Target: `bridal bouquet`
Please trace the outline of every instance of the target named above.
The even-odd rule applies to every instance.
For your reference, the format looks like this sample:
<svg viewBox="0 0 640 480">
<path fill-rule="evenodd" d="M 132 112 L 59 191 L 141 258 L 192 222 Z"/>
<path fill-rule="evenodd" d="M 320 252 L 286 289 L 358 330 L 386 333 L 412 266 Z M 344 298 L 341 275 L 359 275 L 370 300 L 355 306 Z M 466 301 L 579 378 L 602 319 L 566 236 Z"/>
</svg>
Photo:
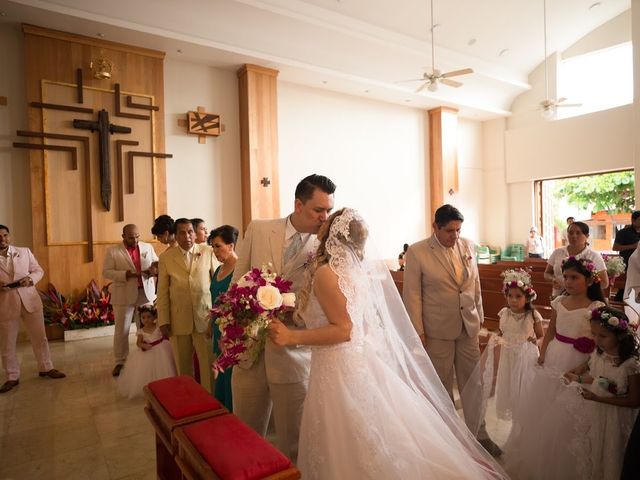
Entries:
<svg viewBox="0 0 640 480">
<path fill-rule="evenodd" d="M 213 371 L 222 372 L 246 359 L 253 363 L 258 357 L 264 347 L 267 336 L 266 326 L 275 318 L 283 320 L 287 312 L 292 311 L 295 305 L 295 294 L 290 291 L 292 282 L 285 280 L 274 272 L 269 264 L 259 268 L 253 268 L 230 287 L 228 291 L 220 295 L 216 304 L 210 312 L 221 334 L 219 344 L 221 353 L 212 365 Z"/>
</svg>

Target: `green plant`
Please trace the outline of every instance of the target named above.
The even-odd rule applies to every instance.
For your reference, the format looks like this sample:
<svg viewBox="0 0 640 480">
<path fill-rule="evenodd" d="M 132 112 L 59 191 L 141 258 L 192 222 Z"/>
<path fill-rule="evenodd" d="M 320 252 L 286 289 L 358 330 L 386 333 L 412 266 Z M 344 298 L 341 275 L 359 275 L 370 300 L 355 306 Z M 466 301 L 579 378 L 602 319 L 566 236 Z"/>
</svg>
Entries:
<svg viewBox="0 0 640 480">
<path fill-rule="evenodd" d="M 568 203 L 576 206 L 583 210 L 599 211 L 603 210 L 612 213 L 633 212 L 635 205 L 634 180 L 634 171 L 623 171 L 596 175 L 584 176 L 558 180 L 554 194 L 556 198 L 564 198 Z"/>
<path fill-rule="evenodd" d="M 46 291 L 38 291 L 42 300 L 45 323 L 50 324 L 58 324 L 62 326 L 66 329 L 70 328 L 77 315 L 77 306 L 73 301 L 71 297 L 64 297 L 51 282 L 50 282 Z"/>
<path fill-rule="evenodd" d="M 110 302 L 110 293 L 107 284 L 101 290 L 93 279 L 86 288 L 83 295 L 75 299 L 70 294 L 67 298 L 61 294 L 53 284 L 49 284 L 46 292 L 39 291 L 43 304 L 45 323 L 50 324 L 59 324 L 66 330 L 104 326 L 114 324 L 113 308 Z"/>
</svg>

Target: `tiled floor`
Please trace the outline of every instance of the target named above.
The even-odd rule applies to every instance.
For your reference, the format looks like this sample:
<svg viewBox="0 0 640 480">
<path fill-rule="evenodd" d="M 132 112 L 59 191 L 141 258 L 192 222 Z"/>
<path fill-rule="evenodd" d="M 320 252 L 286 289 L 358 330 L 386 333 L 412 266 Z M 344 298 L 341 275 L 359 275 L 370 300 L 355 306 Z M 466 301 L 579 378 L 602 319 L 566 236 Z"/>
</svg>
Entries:
<svg viewBox="0 0 640 480">
<path fill-rule="evenodd" d="M 109 480 L 155 479 L 155 448 L 153 430 L 143 411 L 143 399 L 127 400 L 117 396 L 115 381 L 110 373 L 113 366 L 111 337 L 102 337 L 72 342 L 51 342 L 50 346 L 55 367 L 65 372 L 68 378 L 59 380 L 37 377 L 37 367 L 29 343 L 19 343 L 18 354 L 22 369 L 20 385 L 10 392 L 0 395 L 0 480 L 72 480 L 76 479 Z M 493 404 L 490 400 L 487 416 L 487 428 L 495 442 L 502 446 L 508 433 L 509 424 L 495 419 Z M 131 336 L 132 348 L 135 338 Z"/>
<path fill-rule="evenodd" d="M 51 342 L 50 346 L 55 367 L 65 372 L 68 378 L 57 380 L 38 377 L 36 364 L 29 343 L 18 345 L 19 360 L 22 366 L 20 385 L 10 392 L 0 395 L 0 480 L 11 480 L 136 479 L 155 479 L 155 453 L 154 432 L 143 411 L 143 399 L 127 400 L 117 396 L 114 380 L 110 373 L 113 366 L 111 350 L 112 337 L 103 337 L 73 342 Z"/>
</svg>

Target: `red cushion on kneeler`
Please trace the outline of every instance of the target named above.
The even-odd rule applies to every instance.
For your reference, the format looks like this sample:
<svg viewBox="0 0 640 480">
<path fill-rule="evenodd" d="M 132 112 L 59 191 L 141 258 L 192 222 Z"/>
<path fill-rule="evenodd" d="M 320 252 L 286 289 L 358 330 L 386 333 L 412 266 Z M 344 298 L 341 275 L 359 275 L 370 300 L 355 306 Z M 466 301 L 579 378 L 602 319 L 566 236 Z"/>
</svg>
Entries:
<svg viewBox="0 0 640 480">
<path fill-rule="evenodd" d="M 196 415 L 213 410 L 217 410 L 224 407 L 190 376 L 182 375 L 183 376 L 172 377 L 159 380 L 149 383 L 148 387 L 159 402 L 173 419 L 180 419 Z"/>
<path fill-rule="evenodd" d="M 250 428 L 239 420 L 235 415 L 229 414 L 208 419 L 184 427 L 184 432 L 198 452 L 220 478 L 226 480 L 247 480 L 263 478 L 291 467 L 290 460 Z"/>
</svg>

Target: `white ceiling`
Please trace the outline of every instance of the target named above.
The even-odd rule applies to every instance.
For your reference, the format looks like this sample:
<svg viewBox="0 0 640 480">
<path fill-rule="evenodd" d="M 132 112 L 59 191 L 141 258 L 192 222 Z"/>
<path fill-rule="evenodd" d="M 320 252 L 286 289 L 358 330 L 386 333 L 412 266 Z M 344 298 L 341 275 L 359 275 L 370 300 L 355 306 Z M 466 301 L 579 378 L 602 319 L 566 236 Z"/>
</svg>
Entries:
<svg viewBox="0 0 640 480">
<path fill-rule="evenodd" d="M 528 74 L 544 59 L 542 0 L 434 0 L 436 68 L 445 71 L 472 66 L 475 74 L 459 78 L 465 85 L 458 89 L 441 86 L 438 92 L 413 93 L 419 83 L 396 83 L 403 79 L 420 77 L 431 61 L 428 0 L 70 0 L 0 0 L 1 22 L 22 22 L 92 36 L 101 33 L 107 39 L 166 51 L 168 56 L 224 68 L 236 68 L 247 61 L 279 69 L 281 80 L 422 108 L 446 105 L 458 107 L 462 116 L 485 120 L 508 114 L 513 99 L 530 88 L 527 82 Z M 630 0 L 547 0 L 548 52 L 562 51 L 589 32 L 630 8 Z"/>
</svg>

